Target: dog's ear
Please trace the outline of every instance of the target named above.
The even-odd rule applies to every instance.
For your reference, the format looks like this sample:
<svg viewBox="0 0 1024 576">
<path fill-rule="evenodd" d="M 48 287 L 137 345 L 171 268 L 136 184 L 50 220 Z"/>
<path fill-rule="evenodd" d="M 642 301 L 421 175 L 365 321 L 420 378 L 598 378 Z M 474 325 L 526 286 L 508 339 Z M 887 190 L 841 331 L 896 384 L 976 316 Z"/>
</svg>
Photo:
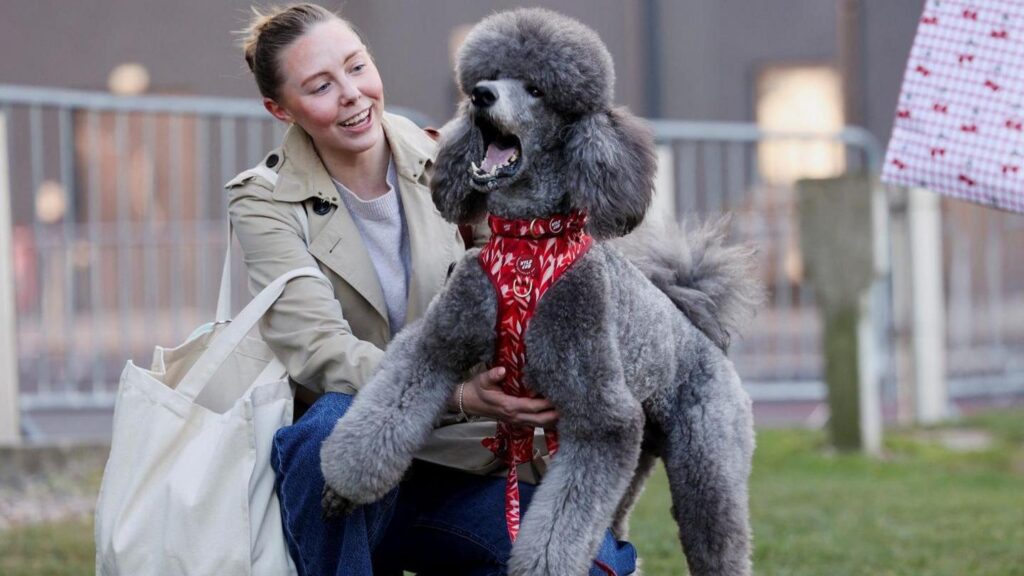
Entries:
<svg viewBox="0 0 1024 576">
<path fill-rule="evenodd" d="M 464 102 L 457 116 L 442 128 L 438 151 L 430 184 L 433 202 L 445 220 L 458 224 L 470 224 L 480 220 L 486 209 L 486 196 L 471 187 L 470 172 L 470 164 L 473 159 L 473 127 Z"/>
<path fill-rule="evenodd" d="M 571 125 L 565 143 L 566 162 L 564 167 L 573 207 L 589 212 L 588 232 L 598 238 L 609 238 L 625 235 L 641 222 L 652 199 L 656 162 L 653 138 L 650 127 L 623 107 L 583 116 Z"/>
</svg>

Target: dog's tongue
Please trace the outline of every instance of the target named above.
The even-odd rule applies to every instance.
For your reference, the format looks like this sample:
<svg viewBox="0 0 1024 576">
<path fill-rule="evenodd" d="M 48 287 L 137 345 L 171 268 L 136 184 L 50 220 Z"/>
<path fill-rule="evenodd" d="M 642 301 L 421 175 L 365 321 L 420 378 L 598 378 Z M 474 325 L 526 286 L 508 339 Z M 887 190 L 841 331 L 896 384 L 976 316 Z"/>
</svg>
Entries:
<svg viewBox="0 0 1024 576">
<path fill-rule="evenodd" d="M 500 148 L 495 142 L 488 145 L 485 156 L 481 168 L 484 172 L 490 172 L 493 167 L 505 164 L 515 151 L 515 146 L 511 146 L 507 148 Z"/>
</svg>

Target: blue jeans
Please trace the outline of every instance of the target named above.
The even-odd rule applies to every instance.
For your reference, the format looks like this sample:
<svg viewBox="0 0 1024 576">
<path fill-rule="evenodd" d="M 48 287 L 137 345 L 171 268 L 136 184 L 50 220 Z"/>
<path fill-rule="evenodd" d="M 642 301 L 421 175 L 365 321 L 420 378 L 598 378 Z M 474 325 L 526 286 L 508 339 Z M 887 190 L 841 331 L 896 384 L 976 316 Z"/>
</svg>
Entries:
<svg viewBox="0 0 1024 576">
<path fill-rule="evenodd" d="M 460 574 L 471 576 L 503 576 L 511 548 L 505 524 L 504 507 L 504 477 L 480 476 L 417 461 L 403 482 L 379 501 L 359 508 L 347 517 L 323 520 L 320 503 L 324 482 L 320 468 L 320 445 L 351 404 L 352 396 L 332 392 L 321 397 L 300 420 L 276 433 L 271 458 L 275 471 L 286 539 L 300 576 L 401 576 L 403 569 L 423 575 Z M 608 571 L 598 567 L 600 563 L 622 576 L 635 571 L 636 551 L 630 543 L 616 541 L 609 531 L 605 535 L 591 575 L 607 576 Z M 536 487 L 522 482 L 520 492 L 522 509 L 526 510 Z"/>
</svg>

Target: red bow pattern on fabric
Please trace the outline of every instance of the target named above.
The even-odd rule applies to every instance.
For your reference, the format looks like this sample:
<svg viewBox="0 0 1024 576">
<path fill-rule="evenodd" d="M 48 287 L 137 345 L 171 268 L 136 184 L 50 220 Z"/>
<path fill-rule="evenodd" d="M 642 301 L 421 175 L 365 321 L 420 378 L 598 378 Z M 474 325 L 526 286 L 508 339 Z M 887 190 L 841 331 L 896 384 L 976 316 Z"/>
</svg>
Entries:
<svg viewBox="0 0 1024 576">
<path fill-rule="evenodd" d="M 892 136 L 882 174 L 883 181 L 901 185 L 927 188 L 935 192 L 1011 211 L 1024 212 L 1024 173 L 1019 168 L 1024 162 L 1024 74 L 1020 73 L 1024 55 L 1024 3 L 1019 0 L 928 0 L 925 5 L 905 72 Z"/>
<path fill-rule="evenodd" d="M 498 305 L 495 364 L 507 370 L 502 389 L 508 394 L 521 397 L 536 397 L 522 380 L 526 354 L 524 337 L 527 327 L 539 301 L 544 294 L 575 261 L 592 246 L 592 238 L 584 232 L 586 216 L 582 211 L 543 219 L 505 219 L 490 215 L 488 220 L 492 236 L 479 255 L 479 262 L 491 280 L 498 297 Z M 506 489 L 506 521 L 511 542 L 516 542 L 520 524 L 520 510 L 517 465 L 533 460 L 533 428 L 499 423 L 495 437 L 483 439 L 483 445 L 500 457 L 509 468 Z M 553 432 L 546 432 L 548 454 L 554 454 L 557 449 L 557 435 Z"/>
</svg>

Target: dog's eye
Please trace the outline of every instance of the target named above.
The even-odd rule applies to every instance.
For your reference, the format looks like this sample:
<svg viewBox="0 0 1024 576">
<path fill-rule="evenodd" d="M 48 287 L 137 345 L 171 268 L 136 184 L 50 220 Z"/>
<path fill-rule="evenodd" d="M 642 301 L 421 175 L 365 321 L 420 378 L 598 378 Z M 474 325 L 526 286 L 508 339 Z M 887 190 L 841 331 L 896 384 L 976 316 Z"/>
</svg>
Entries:
<svg viewBox="0 0 1024 576">
<path fill-rule="evenodd" d="M 527 91 L 529 95 L 535 98 L 541 98 L 544 94 L 540 89 L 535 86 L 530 85 L 526 87 L 526 91 Z"/>
</svg>

